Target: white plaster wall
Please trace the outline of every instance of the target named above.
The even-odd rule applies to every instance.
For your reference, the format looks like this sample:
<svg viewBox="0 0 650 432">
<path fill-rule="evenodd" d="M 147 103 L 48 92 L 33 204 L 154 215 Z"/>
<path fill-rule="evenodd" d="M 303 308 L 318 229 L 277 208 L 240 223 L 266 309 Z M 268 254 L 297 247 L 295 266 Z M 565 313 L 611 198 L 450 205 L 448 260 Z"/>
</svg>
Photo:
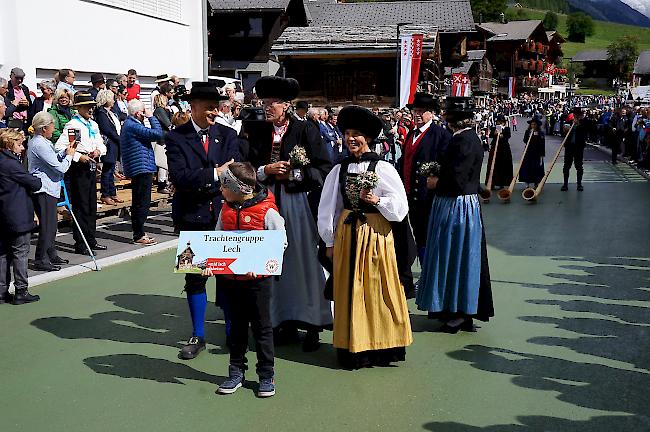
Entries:
<svg viewBox="0 0 650 432">
<path fill-rule="evenodd" d="M 137 70 L 143 86 L 147 87 L 152 81 L 149 77 L 165 73 L 174 74 L 188 81 L 203 80 L 202 0 L 182 0 L 182 24 L 167 21 L 95 3 L 78 0 L 1 0 L 2 20 L 0 27 L 0 76 L 8 79 L 11 68 L 19 65 L 26 73 L 25 83 L 33 90 L 42 77 L 36 78 L 36 70 L 54 70 L 62 68 L 70 68 L 76 71 L 78 85 L 87 80 L 91 72 L 103 72 L 108 78 L 132 68 Z"/>
</svg>

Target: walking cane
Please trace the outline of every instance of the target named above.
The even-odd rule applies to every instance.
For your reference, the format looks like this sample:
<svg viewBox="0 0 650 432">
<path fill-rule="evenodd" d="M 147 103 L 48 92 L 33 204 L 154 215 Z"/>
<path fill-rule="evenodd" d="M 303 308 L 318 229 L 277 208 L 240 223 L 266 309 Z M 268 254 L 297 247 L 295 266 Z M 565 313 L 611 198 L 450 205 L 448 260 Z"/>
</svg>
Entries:
<svg viewBox="0 0 650 432">
<path fill-rule="evenodd" d="M 62 179 L 61 184 L 63 189 L 64 201 L 57 203 L 57 207 L 66 207 L 72 216 L 74 222 L 76 226 L 80 233 L 86 247 L 95 266 L 95 271 L 101 271 L 101 268 L 97 262 L 94 253 L 90 247 L 80 226 L 72 209 L 69 199 L 66 186 L 64 181 Z"/>
</svg>

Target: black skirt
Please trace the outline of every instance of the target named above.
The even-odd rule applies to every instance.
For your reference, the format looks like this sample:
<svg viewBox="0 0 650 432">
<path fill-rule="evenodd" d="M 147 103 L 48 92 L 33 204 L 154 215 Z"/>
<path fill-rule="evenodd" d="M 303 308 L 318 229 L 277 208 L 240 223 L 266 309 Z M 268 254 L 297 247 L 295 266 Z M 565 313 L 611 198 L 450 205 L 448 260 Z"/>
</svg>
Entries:
<svg viewBox="0 0 650 432">
<path fill-rule="evenodd" d="M 372 367 L 386 367 L 396 362 L 405 361 L 406 352 L 405 347 L 396 347 L 394 348 L 364 351 L 357 353 L 352 353 L 344 349 L 337 349 L 337 356 L 340 366 L 344 369 L 353 370 Z"/>
</svg>

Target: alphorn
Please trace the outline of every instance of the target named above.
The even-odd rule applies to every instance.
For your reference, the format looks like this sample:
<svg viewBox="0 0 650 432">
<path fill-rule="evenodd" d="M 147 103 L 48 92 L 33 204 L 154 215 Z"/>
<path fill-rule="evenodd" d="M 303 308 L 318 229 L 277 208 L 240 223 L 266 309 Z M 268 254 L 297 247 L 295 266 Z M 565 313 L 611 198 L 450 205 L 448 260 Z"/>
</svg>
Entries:
<svg viewBox="0 0 650 432">
<path fill-rule="evenodd" d="M 559 158 L 561 152 L 565 145 L 566 141 L 570 135 L 575 123 L 573 123 L 558 149 L 550 166 L 547 172 L 544 176 L 539 183 L 536 188 L 526 188 L 522 193 L 523 200 L 530 201 L 536 200 L 539 195 L 540 195 L 545 184 L 554 167 L 555 164 Z"/>
<path fill-rule="evenodd" d="M 498 191 L 497 195 L 499 199 L 505 203 L 510 202 L 511 197 L 517 181 L 519 176 L 520 171 L 531 140 L 534 133 L 531 132 L 523 152 L 522 157 L 516 171 L 511 183 L 507 189 L 502 189 Z"/>
<path fill-rule="evenodd" d="M 502 133 L 497 133 L 496 141 L 495 143 L 492 162 L 491 163 L 485 190 L 482 192 L 481 197 L 484 203 L 489 203 L 490 199 L 492 195 L 491 188 L 492 190 L 492 184 L 493 176 L 495 165 L 499 142 Z"/>
</svg>

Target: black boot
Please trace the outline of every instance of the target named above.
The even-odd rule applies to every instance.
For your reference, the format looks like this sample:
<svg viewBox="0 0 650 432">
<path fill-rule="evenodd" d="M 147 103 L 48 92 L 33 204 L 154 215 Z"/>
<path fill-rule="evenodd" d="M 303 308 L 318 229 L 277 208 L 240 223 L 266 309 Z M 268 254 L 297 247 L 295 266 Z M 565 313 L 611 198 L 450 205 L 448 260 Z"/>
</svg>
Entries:
<svg viewBox="0 0 650 432">
<path fill-rule="evenodd" d="M 309 329 L 307 332 L 306 336 L 303 341 L 302 348 L 303 352 L 312 352 L 317 351 L 320 347 L 319 334 L 318 330 Z"/>
<path fill-rule="evenodd" d="M 0 294 L 0 305 L 3 304 L 8 304 L 12 302 L 12 297 L 10 293 L 8 292 L 7 292 L 3 294 Z"/>
<path fill-rule="evenodd" d="M 28 303 L 35 302 L 40 300 L 40 296 L 30 294 L 27 289 L 17 289 L 14 296 L 12 303 L 14 305 L 20 305 Z"/>
<path fill-rule="evenodd" d="M 580 170 L 577 174 L 577 190 L 579 191 L 583 191 L 584 189 L 582 185 L 583 172 L 581 171 Z"/>
<path fill-rule="evenodd" d="M 565 171 L 564 174 L 564 182 L 562 188 L 561 186 L 561 191 L 567 191 L 568 189 L 568 187 L 569 173 Z"/>
</svg>

